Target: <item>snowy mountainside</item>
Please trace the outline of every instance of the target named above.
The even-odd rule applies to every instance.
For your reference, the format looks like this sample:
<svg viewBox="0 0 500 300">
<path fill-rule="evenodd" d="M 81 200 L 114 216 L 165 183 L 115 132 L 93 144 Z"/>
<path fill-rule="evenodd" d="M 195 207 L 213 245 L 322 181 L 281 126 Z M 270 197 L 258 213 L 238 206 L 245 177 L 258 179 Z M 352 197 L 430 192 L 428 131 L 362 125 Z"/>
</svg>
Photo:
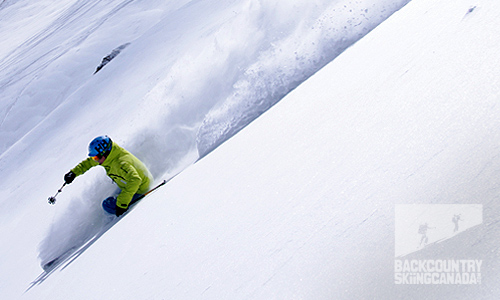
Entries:
<svg viewBox="0 0 500 300">
<path fill-rule="evenodd" d="M 107 222 L 100 209 L 100 200 L 116 190 L 100 169 L 92 170 L 63 190 L 55 207 L 49 207 L 45 201 L 61 184 L 63 174 L 87 155 L 86 144 L 97 135 L 107 134 L 145 161 L 157 179 L 169 178 L 215 148 L 350 45 L 367 33 L 409 1 L 314 1 L 274 2 L 230 0 L 222 1 L 74 1 L 36 1 L 21 0 L 0 2 L 0 30 L 2 37 L 0 55 L 0 137 L 0 170 L 4 176 L 0 186 L 1 201 L 0 236 L 1 244 L 11 246 L 2 249 L 0 265 L 8 279 L 0 278 L 0 289 L 14 299 L 40 271 L 40 265 L 70 247 L 84 243 Z M 93 74 L 100 61 L 115 48 L 126 43 L 131 44 L 97 74 Z M 252 93 L 252 84 L 259 90 Z"/>
<path fill-rule="evenodd" d="M 93 296 L 156 299 L 495 299 L 499 296 L 498 273 L 498 211 L 499 171 L 498 88 L 496 64 L 499 38 L 493 34 L 498 26 L 498 5 L 485 1 L 477 4 L 475 14 L 469 13 L 470 2 L 440 2 L 421 0 L 412 2 L 305 82 L 272 108 L 235 136 L 179 175 L 163 190 L 149 198 L 68 268 L 56 274 L 25 297 L 63 298 L 76 294 L 85 299 Z M 484 207 L 482 224 L 414 254 L 411 259 L 447 258 L 484 260 L 481 285 L 394 285 L 394 231 L 395 205 L 402 204 L 480 204 Z M 93 266 L 96 277 L 86 276 L 89 265 Z M 63 288 L 50 292 L 51 283 Z M 463 66 L 469 66 L 468 72 L 461 72 Z M 470 44 L 471 39 L 484 42 Z M 459 60 L 450 59 L 450 52 Z"/>
<path fill-rule="evenodd" d="M 289 22 L 288 16 L 297 17 L 286 6 L 252 1 L 216 3 L 191 2 L 170 11 L 169 17 L 151 27 L 108 65 L 81 86 L 0 157 L 0 170 L 10 176 L 1 185 L 0 243 L 9 247 L 0 249 L 0 290 L 11 299 L 87 299 L 92 298 L 155 299 L 426 299 L 498 299 L 498 204 L 498 94 L 498 4 L 490 1 L 446 1 L 414 0 L 288 95 L 285 99 L 214 151 L 213 147 L 241 128 L 241 119 L 255 119 L 254 103 L 277 100 L 272 97 L 296 86 L 304 74 L 281 66 L 279 70 L 273 67 L 282 57 L 272 55 L 288 51 L 288 46 L 276 51 L 264 46 L 281 44 L 265 35 L 238 39 L 239 30 L 261 33 L 234 24 L 258 24 L 280 18 L 290 40 L 330 12 L 318 10 L 318 2 L 303 2 L 300 11 L 315 11 L 314 17 Z M 152 195 L 70 265 L 22 295 L 29 282 L 41 272 L 35 255 L 51 255 L 60 245 L 77 244 L 103 222 L 99 207 L 102 195 L 115 190 L 99 169 L 93 170 L 64 190 L 54 208 L 47 205 L 44 199 L 60 186 L 62 174 L 86 155 L 87 141 L 104 130 L 146 161 L 159 180 L 187 167 L 201 155 L 206 156 L 185 170 L 163 189 Z M 483 204 L 483 224 L 418 254 L 422 259 L 448 257 L 484 260 L 482 285 L 394 285 L 394 206 L 399 203 Z M 256 79 L 269 77 L 261 70 L 291 75 L 288 82 L 273 82 L 268 89 Z M 247 115 L 237 104 L 240 93 L 252 95 L 252 85 L 258 91 L 250 99 Z M 100 59 L 121 42 L 106 49 L 88 68 L 92 73 Z M 233 84 L 211 80 L 214 73 L 233 79 Z M 319 61 L 298 60 L 297 64 L 307 70 Z M 227 95 L 207 104 L 198 98 L 212 95 Z M 244 54 L 251 59 L 237 59 L 234 53 Z M 244 11 L 260 12 L 247 19 Z M 235 61 L 248 63 L 230 69 Z M 105 105 L 111 101 L 115 111 Z M 161 35 L 169 27 L 169 35 Z"/>
</svg>

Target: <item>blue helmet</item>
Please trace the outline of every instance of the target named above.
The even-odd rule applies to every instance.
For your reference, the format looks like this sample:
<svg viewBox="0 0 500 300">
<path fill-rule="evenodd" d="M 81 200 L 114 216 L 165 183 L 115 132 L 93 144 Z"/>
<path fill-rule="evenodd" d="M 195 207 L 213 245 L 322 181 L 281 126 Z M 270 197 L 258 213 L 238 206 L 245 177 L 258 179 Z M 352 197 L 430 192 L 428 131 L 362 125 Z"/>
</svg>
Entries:
<svg viewBox="0 0 500 300">
<path fill-rule="evenodd" d="M 112 147 L 112 143 L 111 139 L 107 136 L 100 136 L 91 141 L 89 145 L 89 154 L 87 154 L 91 157 L 105 154 L 105 153 L 110 151 Z"/>
</svg>

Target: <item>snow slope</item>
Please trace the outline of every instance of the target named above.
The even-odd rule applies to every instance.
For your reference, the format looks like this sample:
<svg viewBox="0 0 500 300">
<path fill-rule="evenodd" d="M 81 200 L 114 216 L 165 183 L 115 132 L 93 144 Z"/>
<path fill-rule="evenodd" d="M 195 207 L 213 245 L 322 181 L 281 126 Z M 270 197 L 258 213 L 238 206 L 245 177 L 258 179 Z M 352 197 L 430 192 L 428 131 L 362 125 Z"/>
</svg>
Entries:
<svg viewBox="0 0 500 300">
<path fill-rule="evenodd" d="M 237 76 L 226 68 L 241 60 L 231 55 L 219 56 L 241 32 L 231 33 L 231 10 L 238 7 L 241 17 L 259 2 L 233 2 L 234 7 L 196 2 L 173 9 L 169 24 L 213 9 L 209 20 L 185 22 L 161 40 L 158 23 L 95 76 L 90 77 L 39 123 L 0 156 L 0 169 L 3 174 L 0 231 L 2 249 L 0 290 L 7 298 L 40 299 L 373 299 L 494 299 L 498 297 L 498 197 L 498 85 L 499 5 L 490 1 L 446 1 L 414 0 L 228 141 L 209 154 L 211 150 L 251 120 L 265 109 L 252 110 L 260 101 L 271 105 L 328 59 L 297 60 L 297 66 L 288 70 L 277 49 L 258 49 Z M 104 130 L 148 162 L 158 178 L 168 177 L 197 159 L 198 155 L 207 155 L 172 180 L 167 186 L 144 201 L 70 265 L 23 295 L 24 289 L 41 271 L 35 258 L 39 241 L 41 259 L 57 250 L 52 244 L 75 244 L 61 239 L 66 236 L 83 238 L 103 221 L 98 200 L 113 188 L 98 169 L 77 180 L 60 195 L 54 208 L 43 201 L 60 186 L 62 174 L 84 156 L 86 143 Z M 483 284 L 472 286 L 394 286 L 394 206 L 399 203 L 471 203 L 484 205 L 483 224 L 421 254 L 423 258 L 455 257 L 484 260 Z M 233 43 L 247 57 L 249 48 L 303 39 L 301 33 L 272 41 L 278 31 L 248 47 L 243 38 Z M 297 20 L 281 5 L 262 4 L 255 12 L 267 13 L 256 24 L 278 18 Z M 296 28 L 285 22 L 281 29 L 300 32 L 333 10 L 322 10 L 313 17 L 300 19 Z M 137 54 L 144 50 L 156 59 L 163 49 L 170 49 L 165 69 Z M 273 78 L 272 74 L 293 74 L 284 82 L 263 87 L 257 78 Z M 206 70 L 199 67 L 206 57 L 194 55 L 202 49 L 217 59 Z M 234 104 L 245 91 L 253 92 L 247 110 Z M 212 72 L 235 80 L 216 86 L 209 79 Z M 226 101 L 195 101 L 203 95 L 218 96 Z M 162 47 L 175 37 L 179 49 Z M 304 2 L 296 17 L 319 3 L 309 6 Z M 117 105 L 115 114 L 104 106 L 110 101 Z M 321 55 L 332 58 L 336 50 Z M 334 41 L 326 39 L 325 49 Z M 200 47 L 185 55 L 192 46 Z M 325 40 L 321 34 L 315 44 Z M 149 123 L 139 121 L 147 115 Z M 122 41 L 103 52 L 108 53 Z"/>
</svg>

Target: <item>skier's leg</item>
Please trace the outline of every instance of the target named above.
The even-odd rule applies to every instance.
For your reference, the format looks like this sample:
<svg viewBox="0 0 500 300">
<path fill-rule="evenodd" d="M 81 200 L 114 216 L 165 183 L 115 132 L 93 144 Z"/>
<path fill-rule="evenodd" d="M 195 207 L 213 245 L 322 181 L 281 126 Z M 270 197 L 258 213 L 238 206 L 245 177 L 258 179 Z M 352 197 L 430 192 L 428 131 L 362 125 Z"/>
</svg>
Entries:
<svg viewBox="0 0 500 300">
<path fill-rule="evenodd" d="M 114 215 L 116 212 L 116 198 L 112 197 L 107 197 L 102 203 L 103 208 L 107 213 L 112 214 Z"/>
</svg>

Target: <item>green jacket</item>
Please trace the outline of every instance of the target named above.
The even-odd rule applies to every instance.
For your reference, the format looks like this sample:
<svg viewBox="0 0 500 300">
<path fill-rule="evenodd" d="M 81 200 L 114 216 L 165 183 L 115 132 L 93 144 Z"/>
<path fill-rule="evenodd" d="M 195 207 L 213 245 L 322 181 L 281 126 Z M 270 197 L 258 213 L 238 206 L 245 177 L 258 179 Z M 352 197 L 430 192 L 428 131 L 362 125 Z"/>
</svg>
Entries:
<svg viewBox="0 0 500 300">
<path fill-rule="evenodd" d="M 117 206 L 121 207 L 126 209 L 130 203 L 134 194 L 143 194 L 148 191 L 150 184 L 153 180 L 153 177 L 145 165 L 137 158 L 132 154 L 115 143 L 113 142 L 111 151 L 108 156 L 102 164 L 105 169 L 107 174 L 118 186 L 121 190 L 120 194 L 117 197 Z M 84 160 L 71 170 L 76 176 L 82 175 L 91 168 L 100 164 L 90 157 Z"/>
</svg>

